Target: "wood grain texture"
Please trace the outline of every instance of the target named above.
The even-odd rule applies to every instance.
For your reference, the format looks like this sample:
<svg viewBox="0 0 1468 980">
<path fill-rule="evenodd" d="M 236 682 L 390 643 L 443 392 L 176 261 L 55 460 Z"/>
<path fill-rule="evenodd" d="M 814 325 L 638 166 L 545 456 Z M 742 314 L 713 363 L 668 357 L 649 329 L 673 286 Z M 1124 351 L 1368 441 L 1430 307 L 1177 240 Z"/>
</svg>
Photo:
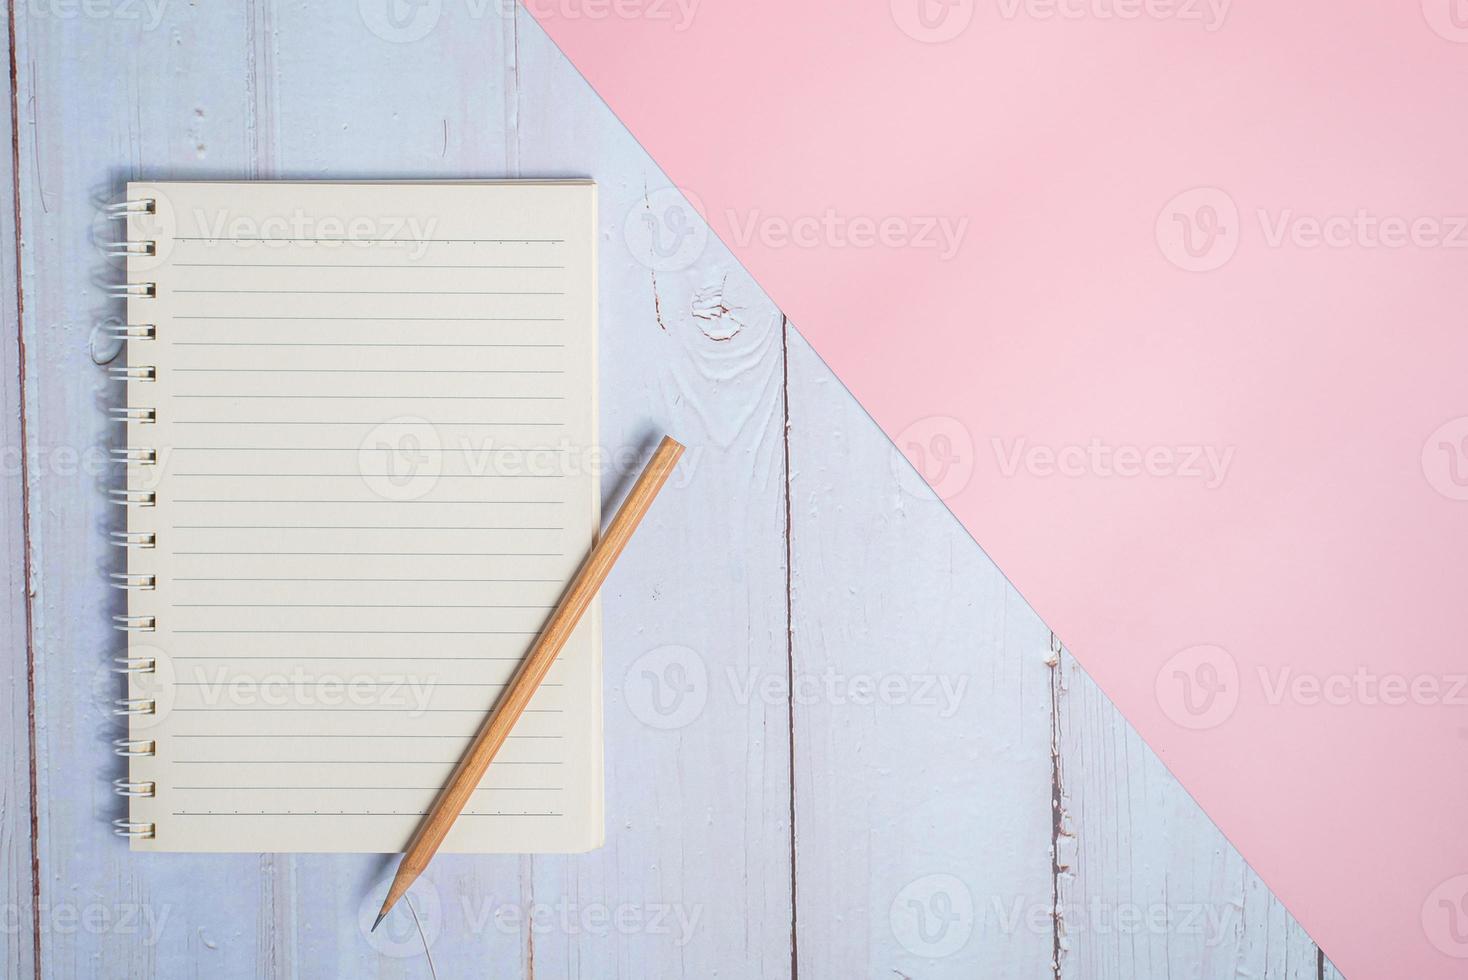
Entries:
<svg viewBox="0 0 1468 980">
<path fill-rule="evenodd" d="M 1046 976 L 1052 960 L 1051 767 L 1049 632 L 1011 587 L 800 337 L 789 334 L 791 495 L 793 592 L 794 718 L 799 970 L 801 977 L 906 976 Z"/>
<path fill-rule="evenodd" d="M 748 694 L 743 680 L 783 676 L 786 669 L 786 605 L 783 359 L 779 313 L 717 240 L 689 239 L 665 258 L 649 254 L 648 219 L 665 232 L 678 215 L 698 221 L 635 142 L 526 13 L 516 20 L 516 161 L 522 176 L 589 174 L 598 180 L 602 228 L 600 247 L 602 439 L 613 454 L 636 446 L 641 454 L 665 430 L 689 446 L 678 472 L 604 589 L 606 708 L 607 845 L 594 854 L 533 858 L 533 898 L 547 908 L 620 911 L 628 923 L 598 936 L 579 926 L 551 925 L 535 937 L 536 971 L 550 977 L 780 977 L 791 968 L 790 790 L 787 704 Z M 623 463 L 604 480 L 607 499 L 636 469 Z"/>
<path fill-rule="evenodd" d="M 934 496 L 801 339 L 790 338 L 793 647 L 796 678 L 819 678 L 794 705 L 798 921 L 802 976 L 904 975 L 1054 976 L 1063 980 L 1242 977 L 1315 980 L 1334 972 L 1317 947 Z M 862 679 L 895 684 L 890 702 L 857 703 L 851 693 Z M 919 678 L 938 677 L 938 703 L 918 704 Z M 965 696 L 944 702 L 945 679 Z"/>
<path fill-rule="evenodd" d="M 0 451 L 0 560 L 4 563 L 3 592 L 0 596 L 0 738 L 6 745 L 0 777 L 0 906 L 5 918 L 0 924 L 0 971 L 7 977 L 35 976 L 35 926 L 30 759 L 32 746 L 29 713 L 29 675 L 23 446 L 21 418 L 21 342 L 17 256 L 19 230 L 13 205 L 14 157 L 9 151 L 0 153 L 0 190 L 7 202 L 0 220 L 0 324 L 4 324 L 0 347 Z M 8 86 L 0 113 L 7 131 L 12 125 L 12 92 Z"/>
<path fill-rule="evenodd" d="M 104 406 L 118 402 L 93 358 L 91 324 L 113 313 L 96 286 L 119 276 L 93 244 L 97 207 L 131 178 L 592 176 L 600 183 L 601 411 L 605 498 L 615 501 L 663 430 L 690 447 L 667 492 L 607 583 L 605 594 L 607 846 L 579 856 L 442 856 L 410 894 L 440 976 L 650 977 L 909 976 L 1333 978 L 1333 969 L 1069 657 L 1052 651 L 1050 634 L 718 241 L 677 236 L 689 216 L 663 175 L 528 16 L 493 4 L 445 2 L 436 25 L 412 41 L 372 31 L 354 2 L 327 10 L 303 0 L 257 0 L 244 4 L 164 4 L 158 24 L 120 17 L 61 16 L 47 3 L 15 9 L 22 279 L 0 270 L 7 340 L 0 389 L 10 406 L 24 405 L 35 575 L 36 733 L 41 911 L 47 919 L 89 913 L 95 926 L 39 935 L 46 976 L 428 976 L 422 941 L 410 927 L 365 934 L 392 873 L 391 858 L 347 855 L 131 855 L 105 824 L 121 811 L 107 784 L 123 770 L 106 743 L 121 733 L 104 704 L 122 689 L 105 667 L 117 644 L 106 619 L 122 605 L 104 577 L 118 566 L 103 539 L 118 517 L 106 503 Z M 7 736 L 24 746 L 24 622 L 18 475 L 7 471 L 4 505 Z M 28 761 L 19 749 L 7 755 L 0 843 L 7 902 L 30 903 Z M 1103 929 L 1108 914 L 1185 905 L 1235 911 L 1217 942 L 1193 932 Z M 0 933 L 7 975 L 28 976 L 36 935 Z M 13 408 L 7 411 L 6 447 L 23 444 Z M 18 389 L 18 337 L 25 336 L 25 389 Z"/>
<path fill-rule="evenodd" d="M 1322 980 L 1334 970 L 1305 932 L 1079 666 L 1064 649 L 1054 657 L 1061 815 L 1058 857 L 1060 968 L 1061 980 L 1125 980 L 1136 977 L 1266 977 L 1281 980 Z"/>
<path fill-rule="evenodd" d="M 122 610 L 122 594 L 105 582 L 120 556 L 104 540 L 121 515 L 104 497 L 116 474 L 103 458 L 112 437 L 104 408 L 120 402 L 120 387 L 105 380 L 105 345 L 93 345 L 93 325 L 123 310 L 104 299 L 99 284 L 119 279 L 121 271 L 95 244 L 116 231 L 99 218 L 99 206 L 120 195 L 125 178 L 208 175 L 207 148 L 240 155 L 246 144 L 231 111 L 244 96 L 246 26 L 238 10 L 218 7 L 207 25 L 171 18 L 148 30 L 147 20 L 59 15 L 60 7 L 22 4 L 16 9 L 21 204 L 28 467 L 35 583 L 33 627 L 41 915 L 75 924 L 41 931 L 42 969 L 46 975 L 189 975 L 225 958 L 221 947 L 264 948 L 272 941 L 258 917 L 264 877 L 255 855 L 154 862 L 128 854 L 107 823 L 124 811 L 109 782 L 125 772 L 109 741 L 126 733 L 108 704 L 124 690 L 109 661 L 123 646 L 107 617 Z"/>
</svg>

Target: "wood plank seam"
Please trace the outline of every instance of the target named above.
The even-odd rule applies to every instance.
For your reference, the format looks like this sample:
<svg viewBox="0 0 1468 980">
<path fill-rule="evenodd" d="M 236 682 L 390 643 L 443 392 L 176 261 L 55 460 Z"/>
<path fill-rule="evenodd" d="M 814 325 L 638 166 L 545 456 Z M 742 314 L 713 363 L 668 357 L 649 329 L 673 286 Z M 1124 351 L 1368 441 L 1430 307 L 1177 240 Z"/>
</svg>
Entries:
<svg viewBox="0 0 1468 980">
<path fill-rule="evenodd" d="M 1138 871 L 1130 803 L 1116 802 L 1112 812 L 1099 807 L 1088 783 L 1087 748 L 1107 772 L 1156 772 L 1184 827 L 1195 820 L 1207 841 L 1192 844 L 1237 862 L 1240 896 L 1231 901 L 1215 878 L 1205 896 L 1210 903 L 1225 903 L 1238 911 L 1229 934 L 1234 938 L 1232 969 L 1275 980 L 1342 980 L 1325 954 L 1210 822 L 1207 816 L 1063 646 L 1053 633 L 1048 663 L 1052 671 L 1053 723 L 1057 749 L 1055 795 L 1058 805 L 1054 837 L 1057 896 L 1054 919 L 1059 940 L 1057 979 L 1089 976 L 1088 970 L 1145 969 L 1146 940 L 1130 949 L 1115 945 L 1117 930 L 1099 933 L 1095 908 L 1080 905 L 1079 900 L 1111 902 L 1112 921 L 1129 902 L 1123 891 L 1108 899 L 1106 879 L 1108 856 L 1092 850 L 1107 835 L 1117 835 L 1122 858 L 1112 871 L 1125 877 Z M 1086 732 L 1095 733 L 1096 725 L 1085 720 L 1088 712 L 1141 752 L 1139 763 L 1115 768 L 1103 745 L 1086 746 Z M 1170 914 L 1194 904 L 1193 898 L 1169 898 L 1165 881 L 1159 894 L 1163 909 Z M 1262 920 L 1248 910 L 1251 888 L 1264 893 L 1267 907 Z M 1075 771 L 1080 800 L 1066 779 L 1066 761 L 1083 763 Z M 1065 912 L 1076 914 L 1075 934 L 1066 929 Z M 1276 936 L 1271 918 L 1283 920 L 1284 934 Z M 1211 935 L 1202 953 L 1219 942 L 1219 936 Z M 1163 935 L 1163 958 L 1171 956 L 1165 949 L 1170 926 Z M 1135 791 L 1124 786 L 1119 791 L 1124 798 Z M 1243 962 L 1245 957 L 1258 959 L 1254 966 Z M 1096 819 L 1085 821 L 1087 807 Z"/>
<path fill-rule="evenodd" d="M 509 62 L 509 70 L 506 74 L 505 97 L 505 133 L 506 175 L 517 178 L 521 176 L 520 161 L 520 131 L 519 127 L 521 86 L 521 65 L 519 43 L 519 20 L 525 13 L 518 2 L 511 6 L 511 15 L 508 19 L 509 33 L 506 55 Z"/>
<path fill-rule="evenodd" d="M 797 844 L 795 784 L 796 739 L 795 722 L 795 661 L 794 652 L 792 483 L 790 433 L 791 425 L 789 390 L 789 321 L 782 311 L 780 326 L 781 338 L 782 430 L 785 561 L 787 686 L 788 747 L 789 753 L 788 776 L 791 920 L 790 933 L 791 980 L 798 978 L 798 917 Z"/>
<path fill-rule="evenodd" d="M 1067 828 L 1069 817 L 1065 792 L 1061 750 L 1063 735 L 1061 723 L 1061 708 L 1063 684 L 1059 641 L 1053 631 L 1049 633 L 1049 651 L 1046 662 L 1051 674 L 1050 708 L 1051 718 L 1051 787 L 1052 821 L 1051 833 L 1052 919 L 1052 967 L 1055 980 L 1061 980 L 1065 945 L 1065 927 L 1062 897 L 1062 875 L 1070 873 L 1068 858 L 1062 858 L 1061 849 L 1065 838 L 1071 836 Z"/>
<path fill-rule="evenodd" d="M 271 14 L 272 0 L 250 0 L 244 23 L 246 34 L 245 82 L 246 88 L 245 110 L 247 114 L 245 130 L 249 143 L 249 160 L 253 168 L 251 179 L 266 179 L 275 173 L 277 154 L 272 106 L 275 75 L 274 60 L 271 56 L 274 31 Z"/>
<path fill-rule="evenodd" d="M 30 879 L 31 920 L 33 931 L 33 968 L 37 977 L 42 976 L 42 948 L 38 814 L 38 786 L 35 707 L 35 660 L 32 553 L 30 530 L 30 512 L 25 333 L 21 246 L 23 240 L 21 206 L 20 165 L 20 119 L 16 12 L 14 3 L 7 6 L 11 131 L 12 187 L 15 257 L 16 323 L 21 519 L 22 577 L 26 657 L 26 685 L 30 852 Z"/>
</svg>

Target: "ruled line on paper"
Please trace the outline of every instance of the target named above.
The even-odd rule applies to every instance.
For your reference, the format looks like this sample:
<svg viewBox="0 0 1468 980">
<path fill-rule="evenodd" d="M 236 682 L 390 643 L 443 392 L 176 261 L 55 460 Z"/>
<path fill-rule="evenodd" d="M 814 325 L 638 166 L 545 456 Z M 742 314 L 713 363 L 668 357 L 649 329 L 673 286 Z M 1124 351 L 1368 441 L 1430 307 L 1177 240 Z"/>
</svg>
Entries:
<svg viewBox="0 0 1468 980">
<path fill-rule="evenodd" d="M 282 791 L 299 790 L 364 791 L 434 791 L 441 790 L 443 786 L 237 786 L 173 786 L 174 790 L 221 791 Z M 480 786 L 472 791 L 477 793 L 490 792 L 563 792 L 565 787 L 490 787 Z"/>
<path fill-rule="evenodd" d="M 414 525 L 392 524 L 348 525 L 272 525 L 254 524 L 250 525 L 224 524 L 171 524 L 171 530 L 257 530 L 318 532 L 346 530 L 361 531 L 367 530 L 400 531 L 513 532 L 530 532 L 541 533 L 562 531 L 561 527 L 538 527 L 514 525 L 481 526 L 463 525 Z M 403 552 L 409 554 L 418 552 Z"/>
<path fill-rule="evenodd" d="M 347 342 L 283 342 L 261 341 L 168 341 L 169 345 L 181 347 L 245 347 L 354 348 L 412 348 L 527 349 L 554 349 L 565 348 L 563 344 L 436 343 L 376 343 L 351 341 Z M 395 397 L 414 397 L 410 396 L 390 396 Z"/>
<path fill-rule="evenodd" d="M 172 452 L 364 452 L 363 446 L 174 446 Z M 536 446 L 527 446 L 503 451 L 525 455 L 529 453 L 572 453 L 575 449 L 542 449 Z M 458 447 L 424 446 L 414 452 L 459 452 Z M 371 447 L 365 452 L 391 452 L 387 447 Z M 566 474 L 555 473 L 552 477 L 564 478 Z M 488 474 L 492 475 L 522 475 L 520 474 Z M 489 452 L 501 452 L 501 450 L 489 450 Z"/>
<path fill-rule="evenodd" d="M 332 577 L 293 578 L 289 577 L 221 577 L 175 576 L 171 579 L 176 582 L 354 582 L 389 583 L 421 582 L 430 583 L 504 583 L 509 584 L 532 583 L 558 583 L 560 579 L 532 578 L 442 578 Z"/>
<path fill-rule="evenodd" d="M 243 551 L 222 549 L 176 550 L 173 555 L 196 557 L 245 556 L 270 557 L 463 557 L 474 558 L 497 557 L 544 557 L 557 558 L 564 557 L 565 552 L 532 552 L 518 551 L 488 552 L 367 551 L 332 551 L 298 550 L 294 551 L 262 550 Z M 395 528 L 383 528 L 390 531 Z"/>
<path fill-rule="evenodd" d="M 267 367 L 174 367 L 171 373 L 260 373 L 274 375 L 289 373 L 324 374 L 480 374 L 493 375 L 516 374 L 541 375 L 566 373 L 559 369 L 506 369 L 382 368 L 292 368 Z"/>
<path fill-rule="evenodd" d="M 379 759 L 282 759 L 244 760 L 176 759 L 173 764 L 226 765 L 372 765 L 456 765 L 460 760 L 401 760 Z M 549 766 L 557 766 L 565 764 L 561 760 L 523 761 L 495 759 L 491 764 L 491 769 L 495 766 L 526 765 Z"/>
<path fill-rule="evenodd" d="M 273 263 L 185 262 L 176 262 L 172 265 L 177 268 L 242 268 L 246 269 L 265 268 L 374 269 L 415 269 L 492 270 L 565 270 L 565 265 L 455 264 L 413 262 L 398 264 L 368 263 Z"/>
<path fill-rule="evenodd" d="M 460 239 L 438 238 L 413 238 L 409 239 L 383 238 L 310 237 L 238 236 L 232 237 L 220 236 L 174 236 L 173 240 L 179 242 L 264 243 L 333 243 L 350 245 L 354 247 L 380 245 L 403 246 L 423 244 L 563 244 L 566 239 Z"/>
<path fill-rule="evenodd" d="M 255 706 L 243 707 L 223 707 L 212 705 L 203 707 L 185 706 L 174 706 L 171 711 L 191 713 L 204 712 L 223 714 L 238 713 L 276 712 L 310 714 L 374 713 L 378 714 L 407 713 L 415 716 L 426 713 L 485 714 L 485 707 L 455 708 L 386 707 L 382 706 L 364 707 L 323 707 L 315 705 L 300 707 Z M 543 713 L 563 713 L 564 709 L 527 709 L 522 714 Z"/>
<path fill-rule="evenodd" d="M 173 320 L 286 321 L 368 321 L 405 322 L 563 322 L 565 317 L 432 317 L 410 316 L 331 316 L 309 315 L 181 315 L 174 315 Z"/>
<path fill-rule="evenodd" d="M 304 478 L 327 479 L 349 478 L 355 480 L 364 477 L 393 475 L 386 472 L 362 472 L 334 473 L 267 471 L 245 472 L 215 471 L 203 472 L 172 473 L 172 478 L 264 478 L 277 479 Z M 471 474 L 439 474 L 435 479 L 473 479 L 477 480 L 498 479 L 564 479 L 564 474 L 497 474 L 493 473 Z"/>
<path fill-rule="evenodd" d="M 464 291 L 442 290 L 366 290 L 278 289 L 195 289 L 173 289 L 174 294 L 211 294 L 298 295 L 382 295 L 405 296 L 485 296 L 493 295 L 514 296 L 560 296 L 565 294 L 561 291 Z"/>
<path fill-rule="evenodd" d="M 319 810 L 248 810 L 243 813 L 238 810 L 174 810 L 172 816 L 179 817 L 420 817 L 427 816 L 427 810 Z M 466 810 L 458 815 L 464 817 L 560 817 L 566 815 L 561 813 L 480 813 L 472 810 Z"/>
<path fill-rule="evenodd" d="M 174 394 L 173 398 L 186 399 L 272 399 L 278 400 L 295 399 L 327 399 L 350 400 L 355 399 L 409 401 L 432 400 L 471 400 L 516 401 L 566 400 L 566 396 L 560 395 L 441 395 L 353 394 L 262 394 L 252 393 L 230 394 L 202 394 Z"/>
<path fill-rule="evenodd" d="M 287 654 L 281 655 L 257 653 L 253 651 L 245 654 L 193 655 L 172 657 L 174 662 L 183 662 L 199 660 L 255 660 L 376 662 L 391 661 L 429 664 L 440 661 L 498 662 L 519 663 L 524 657 L 502 657 L 481 655 L 457 656 L 409 654 L 405 655 L 365 655 L 343 656 L 300 654 Z M 524 633 L 514 633 L 509 635 L 531 635 Z"/>
<path fill-rule="evenodd" d="M 378 603 L 197 603 L 177 602 L 172 604 L 174 608 L 289 608 L 322 609 L 338 608 L 353 609 L 369 608 L 392 609 L 532 609 L 543 610 L 554 609 L 553 605 L 496 604 L 486 603 L 460 604 L 400 604 Z"/>
<path fill-rule="evenodd" d="M 259 451 L 274 452 L 302 451 L 309 452 L 363 452 L 363 446 L 350 447 L 252 446 L 229 447 L 225 446 L 193 446 L 173 447 L 172 452 L 196 451 L 207 452 L 255 452 Z M 504 451 L 523 455 L 531 453 L 573 453 L 577 450 L 534 447 L 517 447 L 509 450 L 493 450 L 489 452 Z M 458 450 L 453 447 L 422 447 L 418 452 L 454 452 Z M 367 451 L 391 451 L 387 449 L 374 449 Z M 560 478 L 564 474 L 552 474 Z"/>
<path fill-rule="evenodd" d="M 177 738 L 347 738 L 355 739 L 378 738 L 450 738 L 457 739 L 467 745 L 477 733 L 477 729 L 455 734 L 430 734 L 418 733 L 400 734 L 368 733 L 219 733 L 180 733 Z M 507 738 L 519 740 L 555 740 L 564 739 L 565 735 L 528 735 L 510 734 Z"/>
<path fill-rule="evenodd" d="M 160 597 L 177 613 L 159 625 L 164 646 L 174 636 L 177 697 L 157 737 L 176 740 L 157 763 L 210 767 L 175 771 L 167 784 L 190 795 L 174 802 L 181 843 L 269 841 L 270 827 L 279 826 L 292 847 L 330 826 L 303 818 L 344 816 L 332 846 L 370 851 L 419 818 L 508 681 L 476 682 L 475 677 L 509 678 L 538 629 L 489 629 L 539 623 L 596 529 L 595 473 L 555 465 L 595 443 L 595 380 L 588 342 L 594 311 L 590 198 L 565 198 L 541 212 L 542 190 L 464 188 L 402 200 L 440 223 L 399 232 L 430 237 L 363 240 L 314 235 L 312 227 L 185 227 L 157 305 L 161 343 L 150 348 L 159 363 L 161 433 L 181 454 L 167 476 L 187 480 L 158 501 L 184 510 L 157 514 L 158 544 L 172 560 Z M 594 721 L 594 646 L 556 664 L 542 708 L 530 708 L 532 734 L 509 736 L 507 756 L 492 767 L 506 787 L 479 786 L 464 841 L 544 851 L 582 842 L 584 822 L 598 813 Z M 347 672 L 367 678 L 426 672 L 455 678 L 422 709 L 391 698 L 233 698 L 209 705 L 215 672 L 263 684 L 280 672 L 310 676 Z M 358 437 L 392 416 L 425 420 L 440 430 L 429 446 Z M 428 489 L 376 492 L 382 480 L 439 470 Z M 393 186 L 362 191 L 363 212 L 419 193 Z M 479 473 L 452 458 L 491 436 L 496 446 Z M 507 209 L 477 205 L 480 193 L 528 195 Z M 289 209 L 250 189 L 249 215 Z M 507 454 L 546 453 L 546 466 L 512 466 Z M 459 495 L 482 491 L 514 499 L 472 499 Z M 416 798 L 375 800 L 383 789 Z M 560 481 L 465 484 L 488 479 Z M 246 817 L 210 827 L 214 816 Z"/>
<path fill-rule="evenodd" d="M 291 420 L 269 419 L 197 419 L 193 420 L 173 420 L 173 425 L 368 425 L 379 426 L 384 424 L 382 419 L 359 420 Z M 434 420 L 431 424 L 436 427 L 452 426 L 557 427 L 565 424 L 558 421 L 511 422 L 482 420 Z M 358 447 L 356 451 L 395 451 L 394 447 Z M 450 448 L 442 451 L 454 451 Z"/>
<path fill-rule="evenodd" d="M 432 687 L 439 688 L 503 688 L 505 684 L 489 684 L 489 682 L 459 681 L 434 681 Z M 212 681 L 174 681 L 172 687 L 181 688 L 212 688 L 218 686 Z M 541 684 L 541 688 L 551 688 L 566 687 L 561 684 Z M 309 684 L 315 678 L 306 678 L 304 684 Z"/>
<path fill-rule="evenodd" d="M 538 635 L 538 631 L 482 631 L 460 630 L 386 630 L 382 629 L 348 630 L 321 629 L 315 630 L 264 629 L 260 630 L 182 628 L 175 628 L 172 632 L 179 634 L 256 635 L 402 635 L 421 636 L 444 635 L 494 635 L 533 636 Z M 277 658 L 261 657 L 261 659 L 273 659 Z M 340 658 L 349 660 L 359 658 Z"/>
<path fill-rule="evenodd" d="M 435 681 L 432 687 L 439 688 L 503 688 L 505 684 L 475 684 L 469 681 L 457 681 L 453 682 Z M 212 681 L 174 681 L 172 687 L 185 688 L 212 688 L 218 686 Z M 548 688 L 566 687 L 561 684 L 543 684 L 539 687 Z M 295 735 L 282 735 L 282 738 L 295 738 Z M 545 738 L 559 738 L 559 736 L 546 735 Z M 310 685 L 311 678 L 306 681 Z"/>
<path fill-rule="evenodd" d="M 439 688 L 503 688 L 505 684 L 479 684 L 469 681 L 434 681 L 432 687 Z M 174 681 L 172 687 L 185 688 L 212 688 L 218 686 L 212 681 Z M 566 687 L 561 684 L 541 684 L 541 688 L 551 688 Z M 304 682 L 308 684 L 316 678 L 307 678 Z M 282 738 L 294 738 L 294 735 L 282 735 Z M 552 737 L 546 734 L 546 738 Z"/>
<path fill-rule="evenodd" d="M 295 498 L 174 498 L 173 503 L 244 504 L 371 504 L 388 506 L 433 504 L 438 505 L 483 505 L 526 506 L 559 505 L 565 503 L 560 500 L 516 500 L 462 499 L 440 500 L 417 499 L 412 500 L 357 499 Z"/>
</svg>

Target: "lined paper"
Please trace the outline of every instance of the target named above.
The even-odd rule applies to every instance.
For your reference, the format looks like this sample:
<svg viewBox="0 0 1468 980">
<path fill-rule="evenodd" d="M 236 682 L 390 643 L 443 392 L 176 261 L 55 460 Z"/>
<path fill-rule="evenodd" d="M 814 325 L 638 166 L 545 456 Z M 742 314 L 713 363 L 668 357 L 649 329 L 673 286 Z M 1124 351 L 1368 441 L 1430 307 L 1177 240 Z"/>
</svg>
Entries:
<svg viewBox="0 0 1468 980">
<path fill-rule="evenodd" d="M 129 405 L 157 407 L 155 424 L 128 423 L 128 445 L 158 449 L 156 465 L 129 465 L 129 488 L 155 490 L 157 506 L 128 506 L 128 530 L 155 533 L 158 547 L 129 549 L 129 572 L 157 576 L 156 590 L 129 592 L 130 614 L 156 617 L 157 632 L 130 633 L 129 656 L 157 659 L 157 670 L 130 677 L 130 696 L 156 699 L 157 714 L 134 719 L 130 738 L 154 740 L 157 755 L 131 759 L 131 780 L 155 782 L 156 796 L 131 800 L 131 819 L 156 824 L 156 838 L 133 843 L 147 850 L 401 851 L 551 610 L 595 536 L 599 514 L 595 416 L 594 187 L 587 182 L 455 184 L 131 183 L 128 198 L 158 200 L 158 213 L 129 218 L 131 240 L 157 242 L 158 255 L 129 258 L 129 281 L 157 283 L 157 298 L 129 300 L 129 322 L 156 324 L 157 339 L 128 342 L 129 365 L 157 367 L 156 382 L 129 381 Z M 449 851 L 579 851 L 602 842 L 602 793 L 599 612 L 593 608 L 559 659 L 444 845 Z"/>
</svg>

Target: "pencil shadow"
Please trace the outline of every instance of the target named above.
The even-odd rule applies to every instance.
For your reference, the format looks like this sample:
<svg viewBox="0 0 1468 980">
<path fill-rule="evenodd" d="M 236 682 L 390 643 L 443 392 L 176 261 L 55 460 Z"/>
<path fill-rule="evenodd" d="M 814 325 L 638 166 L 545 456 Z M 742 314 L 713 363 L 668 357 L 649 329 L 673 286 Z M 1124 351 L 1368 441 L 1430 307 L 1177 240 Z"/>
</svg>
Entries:
<svg viewBox="0 0 1468 980">
<path fill-rule="evenodd" d="M 615 511 L 616 506 L 625 496 L 661 441 L 662 433 L 655 429 L 649 429 L 631 441 L 636 450 L 625 457 L 621 453 L 615 454 L 616 465 L 605 473 L 611 479 L 603 481 L 602 492 L 602 513 L 604 519 Z M 627 465 L 621 465 L 625 459 Z"/>
</svg>

